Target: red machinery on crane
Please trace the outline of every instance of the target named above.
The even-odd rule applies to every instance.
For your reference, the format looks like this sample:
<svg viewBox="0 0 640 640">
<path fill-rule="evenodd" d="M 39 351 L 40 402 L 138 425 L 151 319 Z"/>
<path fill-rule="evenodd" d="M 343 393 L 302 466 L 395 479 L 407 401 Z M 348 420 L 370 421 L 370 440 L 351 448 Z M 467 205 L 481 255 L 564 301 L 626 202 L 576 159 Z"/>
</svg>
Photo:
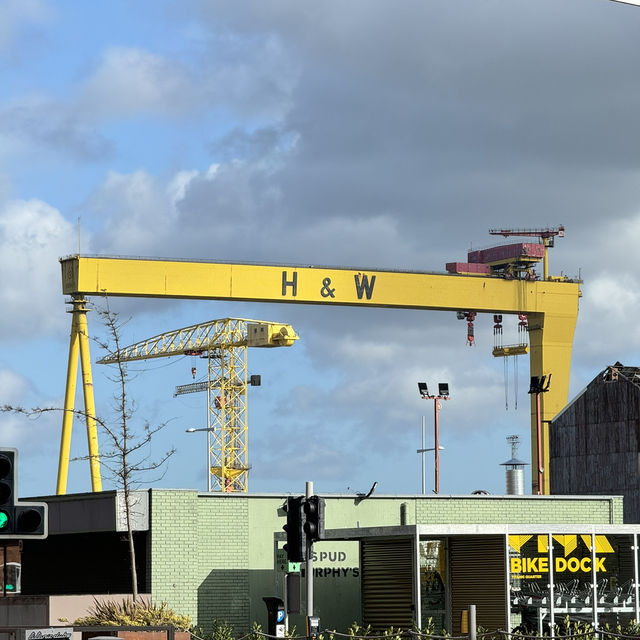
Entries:
<svg viewBox="0 0 640 640">
<path fill-rule="evenodd" d="M 504 237 L 518 236 L 537 237 L 541 240 L 538 245 L 543 247 L 543 280 L 549 279 L 548 272 L 548 248 L 554 246 L 554 241 L 555 237 L 564 237 L 565 228 L 562 224 L 557 227 L 549 227 L 537 229 L 489 229 L 489 235 L 501 235 Z"/>
<path fill-rule="evenodd" d="M 548 248 L 554 246 L 555 237 L 564 237 L 565 230 L 564 225 L 554 227 L 527 229 L 489 229 L 489 235 L 508 237 L 537 237 L 539 242 L 512 242 L 478 250 L 469 250 L 466 263 L 458 262 L 445 264 L 447 271 L 454 274 L 486 276 L 500 276 L 509 280 L 513 279 L 533 281 L 541 279 L 533 267 L 542 260 L 543 270 L 542 280 L 567 281 L 563 276 L 548 277 Z M 494 341 L 493 356 L 505 358 L 505 395 L 507 391 L 507 357 L 523 355 L 529 352 L 528 335 L 528 318 L 526 313 L 520 312 L 518 316 L 518 344 L 502 345 L 502 314 L 494 314 Z M 467 344 L 472 347 L 475 343 L 474 332 L 474 320 L 476 314 L 472 311 L 458 311 L 458 319 L 467 319 Z M 513 374 L 517 382 L 517 373 Z"/>
<path fill-rule="evenodd" d="M 485 249 L 468 251 L 467 263 L 447 263 L 446 268 L 448 272 L 457 274 L 500 275 L 508 279 L 536 280 L 540 278 L 533 268 L 536 263 L 543 261 L 543 280 L 548 280 L 548 248 L 554 246 L 554 237 L 564 237 L 564 225 L 555 228 L 527 229 L 489 229 L 490 235 L 535 237 L 539 238 L 539 242 L 523 242 L 503 244 Z"/>
</svg>

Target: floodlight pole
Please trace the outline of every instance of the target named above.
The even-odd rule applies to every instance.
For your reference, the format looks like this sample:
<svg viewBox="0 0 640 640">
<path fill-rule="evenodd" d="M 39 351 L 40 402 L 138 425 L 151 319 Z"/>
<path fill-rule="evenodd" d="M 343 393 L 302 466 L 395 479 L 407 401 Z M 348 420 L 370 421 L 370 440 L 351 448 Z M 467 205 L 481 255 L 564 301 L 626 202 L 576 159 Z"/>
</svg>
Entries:
<svg viewBox="0 0 640 640">
<path fill-rule="evenodd" d="M 416 450 L 417 453 L 421 454 L 422 481 L 422 494 L 424 495 L 426 492 L 425 476 L 426 474 L 425 461 L 425 452 L 435 451 L 433 447 L 425 448 L 425 416 L 422 416 L 422 448 Z M 443 450 L 445 447 L 437 445 L 439 450 Z"/>
<path fill-rule="evenodd" d="M 426 487 L 425 478 L 426 474 L 425 461 L 425 417 L 423 414 L 422 419 L 422 448 L 420 452 L 421 453 L 422 471 L 422 494 L 424 495 L 426 492 Z"/>
<path fill-rule="evenodd" d="M 435 486 L 434 493 L 439 494 L 439 452 L 440 448 L 439 441 L 439 408 L 440 410 L 439 400 L 449 400 L 448 385 L 444 384 L 440 384 L 440 394 L 436 395 L 429 395 L 426 384 L 422 383 L 418 383 L 419 390 L 421 394 L 422 399 L 430 400 L 434 400 L 434 460 Z M 424 472 L 423 475 L 423 494 L 425 490 L 424 485 Z M 422 450 L 418 450 L 418 452 L 425 452 L 424 445 Z"/>
<path fill-rule="evenodd" d="M 541 413 L 541 389 L 535 393 L 536 399 L 536 414 L 537 436 L 537 455 L 538 467 L 537 471 L 538 475 L 538 495 L 542 495 L 543 491 L 543 478 L 542 455 L 542 436 Z"/>
<path fill-rule="evenodd" d="M 536 417 L 537 460 L 537 471 L 538 483 L 537 494 L 540 495 L 544 494 L 543 476 L 544 470 L 542 464 L 542 430 L 541 407 L 541 394 L 547 392 L 549 389 L 552 374 L 540 376 L 531 376 L 529 394 L 535 395 Z"/>
<path fill-rule="evenodd" d="M 435 477 L 435 493 L 439 494 L 440 485 L 439 480 L 440 476 L 439 471 L 439 401 L 443 396 L 439 396 L 434 399 L 434 455 Z"/>
</svg>

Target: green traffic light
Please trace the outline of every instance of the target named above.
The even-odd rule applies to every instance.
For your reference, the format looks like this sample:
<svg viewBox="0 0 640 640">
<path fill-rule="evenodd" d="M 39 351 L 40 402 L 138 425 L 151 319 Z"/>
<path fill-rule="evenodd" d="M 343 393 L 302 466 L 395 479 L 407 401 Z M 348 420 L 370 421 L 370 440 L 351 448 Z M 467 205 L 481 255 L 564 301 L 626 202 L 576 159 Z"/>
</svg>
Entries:
<svg viewBox="0 0 640 640">
<path fill-rule="evenodd" d="M 8 514 L 4 511 L 0 510 L 0 531 L 4 529 L 8 526 L 9 522 L 9 518 Z"/>
</svg>

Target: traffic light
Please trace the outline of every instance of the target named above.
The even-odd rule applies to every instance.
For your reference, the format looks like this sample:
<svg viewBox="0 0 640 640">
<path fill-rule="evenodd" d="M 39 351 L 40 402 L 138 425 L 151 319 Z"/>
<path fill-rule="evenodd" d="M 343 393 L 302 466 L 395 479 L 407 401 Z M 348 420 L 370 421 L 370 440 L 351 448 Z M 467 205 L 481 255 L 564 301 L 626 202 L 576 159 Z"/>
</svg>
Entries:
<svg viewBox="0 0 640 640">
<path fill-rule="evenodd" d="M 284 547 L 287 553 L 288 562 L 305 562 L 306 557 L 303 530 L 303 508 L 304 496 L 295 497 L 289 496 L 284 507 L 287 515 L 287 523 L 283 527 L 287 535 L 287 541 Z"/>
<path fill-rule="evenodd" d="M 324 537 L 324 511 L 325 503 L 324 499 L 316 495 L 313 495 L 305 500 L 303 508 L 306 518 L 304 525 L 304 531 L 308 542 L 314 542 L 320 540 Z"/>
<path fill-rule="evenodd" d="M 46 538 L 48 534 L 48 511 L 46 503 L 26 502 L 17 502 L 17 449 L 0 449 L 0 540 L 7 539 L 18 540 L 32 538 Z"/>
<path fill-rule="evenodd" d="M 4 566 L 0 566 L 0 595 L 4 596 L 21 592 L 21 562 L 7 562 Z"/>
<path fill-rule="evenodd" d="M 0 537 L 11 527 L 13 519 L 13 505 L 15 498 L 14 490 L 15 480 L 15 450 L 0 450 Z"/>
</svg>

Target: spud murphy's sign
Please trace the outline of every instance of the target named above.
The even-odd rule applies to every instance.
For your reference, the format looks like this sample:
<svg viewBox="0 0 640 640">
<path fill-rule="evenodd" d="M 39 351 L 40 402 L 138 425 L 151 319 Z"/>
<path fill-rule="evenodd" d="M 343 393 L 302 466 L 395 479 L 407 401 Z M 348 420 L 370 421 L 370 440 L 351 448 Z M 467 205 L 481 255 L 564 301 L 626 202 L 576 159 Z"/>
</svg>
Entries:
<svg viewBox="0 0 640 640">
<path fill-rule="evenodd" d="M 594 535 L 595 549 L 595 557 L 593 552 L 592 535 L 552 535 L 552 539 L 561 547 L 561 552 L 554 544 L 553 568 L 556 573 L 591 573 L 595 567 L 596 572 L 607 572 L 606 564 L 607 554 L 616 553 L 605 535 Z M 535 578 L 549 572 L 548 535 L 509 535 L 509 547 L 521 556 L 510 556 L 510 571 L 513 577 Z M 585 550 L 589 552 L 588 556 L 583 554 Z M 537 545 L 532 549 L 533 544 Z"/>
</svg>

